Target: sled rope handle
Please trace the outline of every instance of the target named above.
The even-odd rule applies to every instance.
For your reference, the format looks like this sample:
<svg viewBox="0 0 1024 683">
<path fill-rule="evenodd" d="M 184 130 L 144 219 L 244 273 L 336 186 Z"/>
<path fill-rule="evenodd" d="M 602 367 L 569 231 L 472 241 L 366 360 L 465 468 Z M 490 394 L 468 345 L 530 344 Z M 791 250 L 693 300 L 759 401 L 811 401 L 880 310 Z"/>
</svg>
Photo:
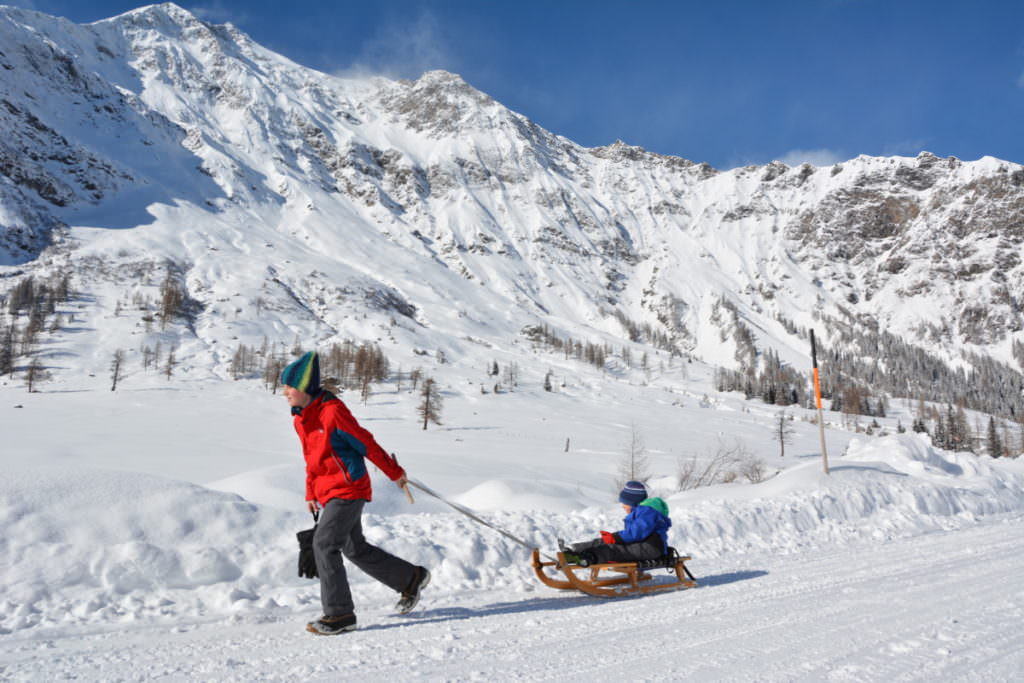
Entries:
<svg viewBox="0 0 1024 683">
<path fill-rule="evenodd" d="M 409 478 L 408 483 L 427 494 L 439 500 L 464 515 L 480 524 L 489 528 L 516 543 L 532 551 L 537 547 L 532 545 L 504 530 L 482 519 L 465 507 L 448 500 L 430 488 L 415 480 Z M 551 557 L 543 556 L 547 559 L 553 561 Z"/>
</svg>

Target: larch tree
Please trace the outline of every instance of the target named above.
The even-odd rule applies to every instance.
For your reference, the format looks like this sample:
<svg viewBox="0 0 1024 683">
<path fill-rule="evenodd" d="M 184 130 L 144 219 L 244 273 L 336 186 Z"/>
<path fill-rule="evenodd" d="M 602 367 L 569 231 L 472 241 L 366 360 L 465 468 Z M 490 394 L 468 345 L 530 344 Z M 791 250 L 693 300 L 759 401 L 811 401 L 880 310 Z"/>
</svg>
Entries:
<svg viewBox="0 0 1024 683">
<path fill-rule="evenodd" d="M 791 442 L 794 431 L 791 420 L 786 411 L 781 411 L 776 417 L 773 422 L 773 435 L 775 440 L 779 443 L 780 449 L 780 457 L 784 457 L 785 453 L 785 445 Z"/>
<path fill-rule="evenodd" d="M 432 378 L 426 377 L 423 382 L 423 386 L 421 392 L 421 402 L 418 408 L 418 412 L 423 424 L 423 430 L 426 430 L 429 422 L 439 425 L 441 424 L 440 420 L 442 408 L 442 398 L 436 383 Z"/>
</svg>

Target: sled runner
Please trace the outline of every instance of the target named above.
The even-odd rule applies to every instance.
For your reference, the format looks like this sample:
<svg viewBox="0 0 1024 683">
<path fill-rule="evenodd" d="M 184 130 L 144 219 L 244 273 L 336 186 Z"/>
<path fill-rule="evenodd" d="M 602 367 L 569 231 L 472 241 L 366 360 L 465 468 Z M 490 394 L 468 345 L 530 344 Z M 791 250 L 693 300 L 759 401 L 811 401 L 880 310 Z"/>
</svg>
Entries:
<svg viewBox="0 0 1024 683">
<path fill-rule="evenodd" d="M 541 561 L 539 549 L 532 549 L 532 566 L 541 583 L 560 590 L 578 590 L 591 595 L 602 597 L 615 597 L 683 588 L 697 587 L 697 582 L 685 566 L 685 562 L 692 559 L 688 556 L 680 556 L 671 547 L 668 554 L 659 559 L 633 562 L 618 562 L 593 564 L 586 567 L 567 563 L 562 552 L 557 553 L 557 561 Z M 675 574 L 674 580 L 657 582 L 647 570 L 666 568 Z M 549 567 L 554 567 L 563 574 L 565 578 L 550 575 L 544 570 Z M 624 574 L 620 576 L 601 576 L 602 571 Z"/>
</svg>

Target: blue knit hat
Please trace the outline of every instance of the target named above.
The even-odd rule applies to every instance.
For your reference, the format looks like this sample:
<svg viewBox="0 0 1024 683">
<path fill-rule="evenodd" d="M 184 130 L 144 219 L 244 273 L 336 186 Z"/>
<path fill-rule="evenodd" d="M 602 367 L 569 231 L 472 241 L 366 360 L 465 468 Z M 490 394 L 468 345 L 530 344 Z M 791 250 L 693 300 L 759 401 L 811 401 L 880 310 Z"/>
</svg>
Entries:
<svg viewBox="0 0 1024 683">
<path fill-rule="evenodd" d="M 636 506 L 648 498 L 648 493 L 644 484 L 638 481 L 628 481 L 622 490 L 619 495 L 619 501 L 627 505 Z"/>
<path fill-rule="evenodd" d="M 281 383 L 308 394 L 316 394 L 320 388 L 320 373 L 318 355 L 314 350 L 306 353 L 297 360 L 286 366 L 281 375 Z"/>
</svg>

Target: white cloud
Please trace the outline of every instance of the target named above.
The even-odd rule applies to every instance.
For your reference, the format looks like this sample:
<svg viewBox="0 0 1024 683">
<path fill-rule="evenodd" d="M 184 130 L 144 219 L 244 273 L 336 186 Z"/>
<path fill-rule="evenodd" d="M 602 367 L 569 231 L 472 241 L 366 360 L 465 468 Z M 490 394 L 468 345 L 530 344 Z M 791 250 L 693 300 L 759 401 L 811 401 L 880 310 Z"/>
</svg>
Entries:
<svg viewBox="0 0 1024 683">
<path fill-rule="evenodd" d="M 436 19 L 429 13 L 424 11 L 407 23 L 384 25 L 362 45 L 359 55 L 351 65 L 335 73 L 340 76 L 358 77 L 369 75 L 381 75 L 393 78 L 416 79 L 427 70 L 442 69 L 458 72 L 457 60 L 446 45 L 446 39 Z"/>
<path fill-rule="evenodd" d="M 1018 79 L 1017 82 L 1018 87 L 1024 88 L 1024 73 L 1022 73 Z"/>
<path fill-rule="evenodd" d="M 827 149 L 802 150 L 792 150 L 777 159 L 789 166 L 798 166 L 804 163 L 809 163 L 815 166 L 830 166 L 846 160 L 845 156 L 841 151 Z"/>
<path fill-rule="evenodd" d="M 229 7 L 225 6 L 222 0 L 214 0 L 201 5 L 196 5 L 189 7 L 189 11 L 202 20 L 211 23 L 224 23 L 229 22 L 237 26 L 243 24 L 248 21 L 250 17 L 244 10 L 239 7 Z"/>
</svg>

